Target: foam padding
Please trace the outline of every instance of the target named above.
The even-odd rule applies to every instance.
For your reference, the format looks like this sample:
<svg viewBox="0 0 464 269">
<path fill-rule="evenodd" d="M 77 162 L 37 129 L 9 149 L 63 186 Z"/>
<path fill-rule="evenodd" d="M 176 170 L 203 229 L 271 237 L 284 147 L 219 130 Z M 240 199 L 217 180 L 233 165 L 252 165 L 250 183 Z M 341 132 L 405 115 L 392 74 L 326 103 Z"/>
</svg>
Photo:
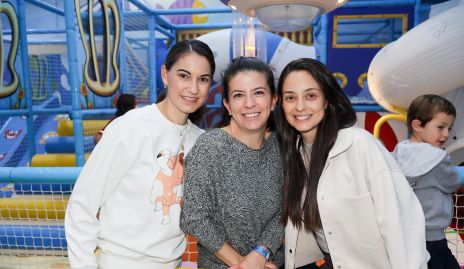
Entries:
<svg viewBox="0 0 464 269">
<path fill-rule="evenodd" d="M 65 211 L 67 204 L 67 198 L 65 199 L 55 200 L 38 196 L 34 196 L 34 198 L 0 198 L 0 215 L 2 219 L 47 219 L 49 220 L 64 219 Z"/>
<path fill-rule="evenodd" d="M 0 198 L 11 197 L 14 193 L 12 189 L 11 188 L 9 183 L 0 183 Z"/>
<path fill-rule="evenodd" d="M 75 152 L 74 143 L 74 137 L 72 136 L 57 136 L 55 137 L 49 137 L 46 141 L 45 145 L 45 149 L 47 153 L 73 153 Z M 86 152 L 88 152 L 92 151 L 95 145 L 94 144 L 94 137 L 92 136 L 85 136 L 84 139 L 84 143 Z"/>
<path fill-rule="evenodd" d="M 36 183 L 32 184 L 26 183 L 15 183 L 14 186 L 14 193 L 17 194 L 35 194 L 39 195 L 60 194 L 70 194 L 72 191 L 73 184 L 52 184 Z M 7 196 L 5 194 L 5 197 L 10 197 L 13 195 Z M 0 191 L 0 198 L 2 197 Z"/>
<path fill-rule="evenodd" d="M 109 120 L 84 120 L 83 123 L 84 135 L 87 136 L 93 136 L 104 127 L 105 127 Z M 74 136 L 73 127 L 73 121 L 71 120 L 62 120 L 58 122 L 57 131 L 59 136 Z"/>
<path fill-rule="evenodd" d="M 22 249 L 45 250 L 63 250 L 67 248 L 67 243 L 65 237 L 64 226 L 60 225 L 34 225 L 26 224 L 10 225 L 0 224 L 0 249 Z"/>
<path fill-rule="evenodd" d="M 71 154 L 68 153 L 64 154 L 37 154 L 32 157 L 31 164 L 32 167 L 72 167 L 76 166 L 76 158 L 75 154 Z M 91 154 L 87 153 L 85 155 L 85 160 L 87 160 L 90 155 Z"/>
</svg>

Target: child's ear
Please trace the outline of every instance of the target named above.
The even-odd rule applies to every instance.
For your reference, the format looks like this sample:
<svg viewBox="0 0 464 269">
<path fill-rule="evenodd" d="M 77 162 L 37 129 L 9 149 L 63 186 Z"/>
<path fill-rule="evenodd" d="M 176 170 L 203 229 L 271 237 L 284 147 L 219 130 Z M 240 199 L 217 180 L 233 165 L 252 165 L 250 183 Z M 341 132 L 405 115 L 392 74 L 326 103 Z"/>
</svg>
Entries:
<svg viewBox="0 0 464 269">
<path fill-rule="evenodd" d="M 421 121 L 417 119 L 415 119 L 411 122 L 412 130 L 416 132 L 420 132 L 421 131 L 423 127 L 421 125 Z"/>
</svg>

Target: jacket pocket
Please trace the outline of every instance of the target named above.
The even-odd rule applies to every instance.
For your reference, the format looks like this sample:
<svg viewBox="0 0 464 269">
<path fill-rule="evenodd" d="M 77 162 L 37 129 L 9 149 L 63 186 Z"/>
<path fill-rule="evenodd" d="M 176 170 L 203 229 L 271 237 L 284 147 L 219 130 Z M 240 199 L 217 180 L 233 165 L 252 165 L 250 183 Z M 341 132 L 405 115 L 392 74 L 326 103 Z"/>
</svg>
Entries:
<svg viewBox="0 0 464 269">
<path fill-rule="evenodd" d="M 347 240 L 346 244 L 351 244 L 366 248 L 373 249 L 384 248 L 384 243 L 378 227 L 373 202 L 369 193 L 365 193 L 357 196 L 347 196 L 345 193 L 344 196 L 339 196 L 337 200 L 338 208 L 337 218 L 339 223 L 340 231 L 345 236 Z"/>
</svg>

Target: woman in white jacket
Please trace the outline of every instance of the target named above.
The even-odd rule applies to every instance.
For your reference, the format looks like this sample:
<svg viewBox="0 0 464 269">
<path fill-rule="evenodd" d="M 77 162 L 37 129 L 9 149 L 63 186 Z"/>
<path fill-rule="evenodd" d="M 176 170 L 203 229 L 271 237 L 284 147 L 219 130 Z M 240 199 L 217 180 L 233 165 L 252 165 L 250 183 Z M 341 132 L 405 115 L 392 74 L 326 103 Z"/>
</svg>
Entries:
<svg viewBox="0 0 464 269">
<path fill-rule="evenodd" d="M 167 89 L 165 97 L 156 104 L 132 110 L 111 122 L 105 130 L 105 134 L 94 150 L 83 168 L 74 188 L 66 210 L 65 227 L 69 260 L 72 269 L 154 269 L 173 269 L 179 266 L 186 246 L 186 238 L 179 226 L 182 198 L 182 188 L 184 156 L 189 152 L 198 137 L 203 131 L 195 125 L 197 119 L 201 118 L 201 110 L 205 103 L 215 68 L 213 53 L 205 43 L 197 40 L 186 40 L 176 44 L 171 48 L 161 69 L 161 76 Z M 98 257 L 93 253 L 98 246 L 100 250 Z"/>
<path fill-rule="evenodd" d="M 427 267 L 427 254 L 425 244 L 425 229 L 424 218 L 421 206 L 393 158 L 380 142 L 364 130 L 354 127 L 356 116 L 349 100 L 325 66 L 316 60 L 303 58 L 289 63 L 282 72 L 278 86 L 278 101 L 276 112 L 278 120 L 279 134 L 284 165 L 284 203 L 282 219 L 286 227 L 285 241 L 286 269 L 307 268 L 315 261 L 330 268 L 367 269 L 418 269 Z"/>
</svg>

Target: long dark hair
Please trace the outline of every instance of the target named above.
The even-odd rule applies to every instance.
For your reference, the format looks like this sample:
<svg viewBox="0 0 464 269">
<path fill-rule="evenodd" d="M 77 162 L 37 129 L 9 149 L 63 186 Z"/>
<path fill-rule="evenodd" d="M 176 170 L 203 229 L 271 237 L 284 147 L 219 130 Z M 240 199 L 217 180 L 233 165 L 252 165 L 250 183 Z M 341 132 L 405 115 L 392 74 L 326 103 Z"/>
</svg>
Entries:
<svg viewBox="0 0 464 269">
<path fill-rule="evenodd" d="M 229 102 L 229 90 L 230 92 L 229 83 L 238 73 L 246 71 L 255 71 L 265 75 L 267 83 L 270 89 L 272 96 L 275 96 L 276 92 L 274 75 L 272 70 L 270 66 L 262 61 L 254 57 L 239 57 L 234 59 L 227 67 L 222 75 L 222 99 Z M 223 103 L 222 104 L 222 120 L 217 127 L 222 127 L 226 126 L 230 124 L 231 117 L 228 112 Z M 267 126 L 269 130 L 275 130 L 275 123 L 272 111 L 268 121 Z"/>
<path fill-rule="evenodd" d="M 317 201 L 317 186 L 329 153 L 335 143 L 339 130 L 355 125 L 356 115 L 349 100 L 325 65 L 316 60 L 304 58 L 291 61 L 283 70 L 280 77 L 277 90 L 278 100 L 276 107 L 276 120 L 284 170 L 284 185 L 283 189 L 284 203 L 282 217 L 282 222 L 286 225 L 289 219 L 300 229 L 304 223 L 304 228 L 314 231 L 322 228 Z M 285 80 L 290 73 L 296 71 L 304 71 L 309 73 L 317 82 L 326 100 L 327 104 L 322 121 L 318 125 L 310 156 L 309 169 L 305 165 L 301 153 L 303 149 L 303 140 L 298 131 L 291 126 L 286 120 L 282 105 L 282 87 Z M 303 189 L 306 191 L 303 197 Z"/>
<path fill-rule="evenodd" d="M 184 40 L 177 43 L 172 47 L 170 49 L 168 53 L 164 64 L 168 72 L 176 62 L 183 56 L 189 53 L 195 53 L 206 58 L 211 68 L 211 78 L 212 78 L 216 68 L 214 59 L 214 55 L 212 51 L 208 45 L 200 40 L 193 39 L 191 40 Z M 189 114 L 188 118 L 195 124 L 199 124 L 207 110 L 205 104 L 194 112 Z M 165 90 L 159 94 L 156 103 L 158 103 L 165 99 L 167 94 Z"/>
</svg>

